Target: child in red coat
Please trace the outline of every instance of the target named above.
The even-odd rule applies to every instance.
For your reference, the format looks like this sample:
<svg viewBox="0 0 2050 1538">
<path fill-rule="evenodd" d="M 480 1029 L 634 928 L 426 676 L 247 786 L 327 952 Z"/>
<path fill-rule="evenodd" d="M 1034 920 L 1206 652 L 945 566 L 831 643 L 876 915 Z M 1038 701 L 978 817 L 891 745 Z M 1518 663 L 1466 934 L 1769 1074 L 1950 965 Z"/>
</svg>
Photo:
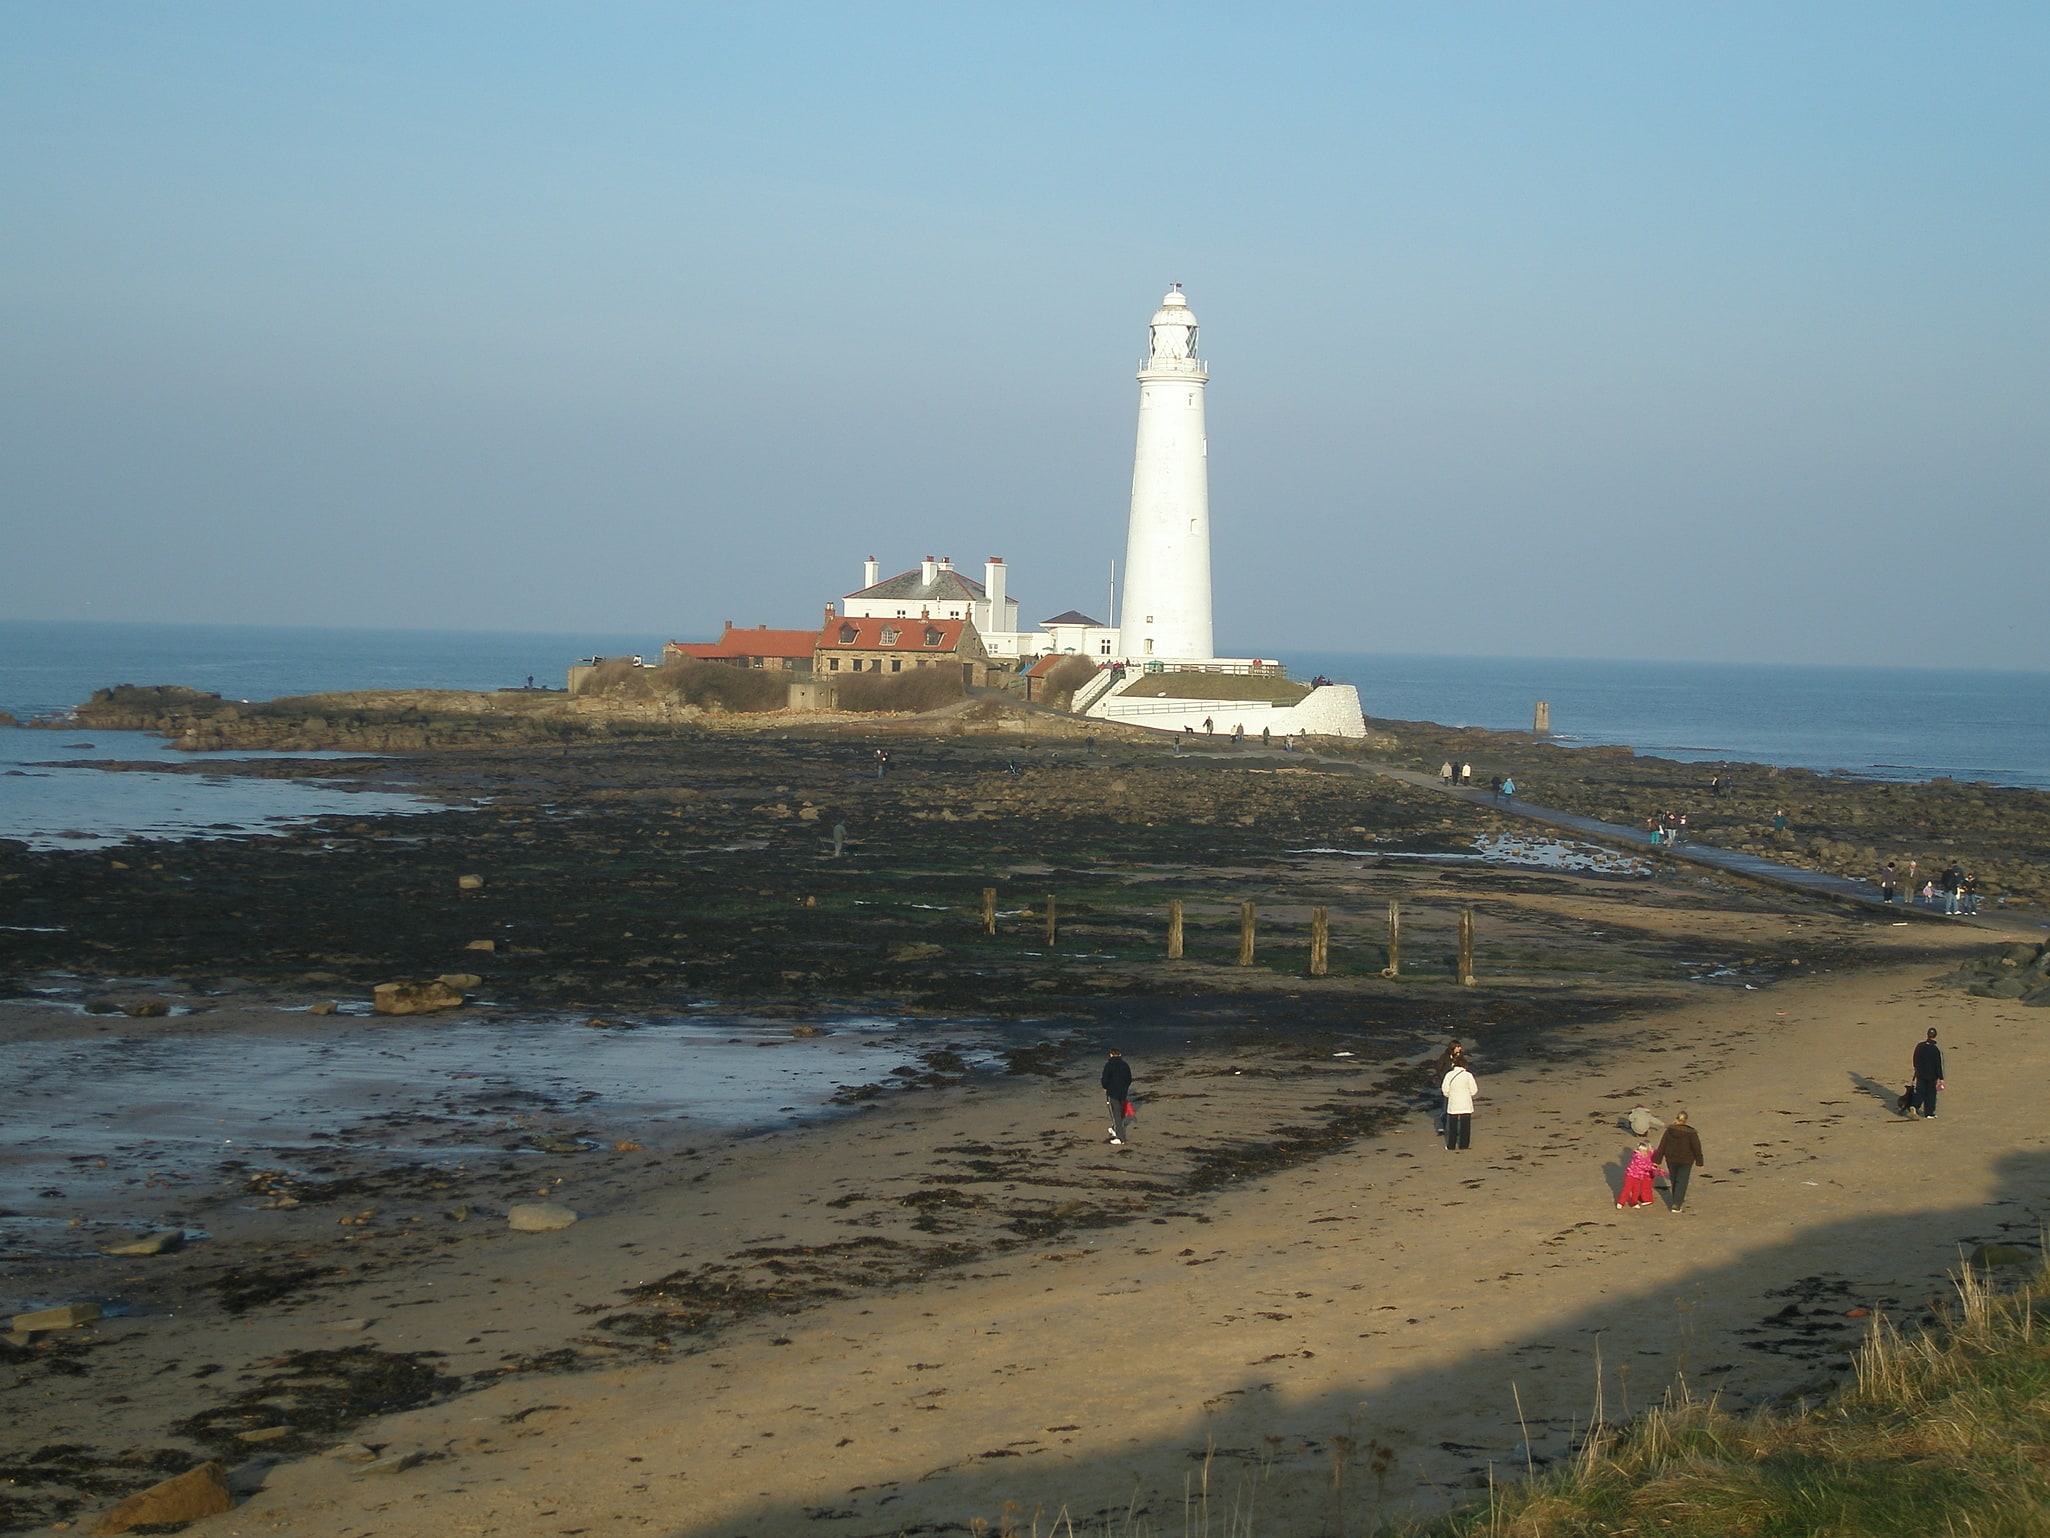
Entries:
<svg viewBox="0 0 2050 1538">
<path fill-rule="evenodd" d="M 1656 1166 L 1653 1152 L 1648 1142 L 1640 1142 L 1628 1161 L 1621 1194 L 1617 1204 L 1617 1208 L 1649 1206 L 1655 1202 L 1653 1179 Z"/>
</svg>

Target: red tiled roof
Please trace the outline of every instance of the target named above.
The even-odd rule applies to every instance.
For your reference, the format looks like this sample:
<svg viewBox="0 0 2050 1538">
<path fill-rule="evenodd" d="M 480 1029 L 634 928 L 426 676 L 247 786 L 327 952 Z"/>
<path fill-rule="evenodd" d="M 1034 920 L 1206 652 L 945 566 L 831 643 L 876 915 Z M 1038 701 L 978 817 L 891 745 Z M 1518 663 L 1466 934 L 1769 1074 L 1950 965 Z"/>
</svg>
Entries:
<svg viewBox="0 0 2050 1538">
<path fill-rule="evenodd" d="M 953 650 L 960 643 L 962 632 L 969 622 L 963 619 L 864 618 L 848 617 L 828 621 L 814 638 L 820 650 L 891 650 L 909 652 L 941 652 Z M 892 633 L 893 639 L 884 639 L 885 631 Z"/>
<path fill-rule="evenodd" d="M 817 636 L 814 631 L 775 629 L 766 627 L 736 628 L 729 625 L 717 643 L 693 643 L 669 642 L 664 651 L 705 660 L 722 660 L 745 657 L 808 658 L 813 655 Z"/>
</svg>

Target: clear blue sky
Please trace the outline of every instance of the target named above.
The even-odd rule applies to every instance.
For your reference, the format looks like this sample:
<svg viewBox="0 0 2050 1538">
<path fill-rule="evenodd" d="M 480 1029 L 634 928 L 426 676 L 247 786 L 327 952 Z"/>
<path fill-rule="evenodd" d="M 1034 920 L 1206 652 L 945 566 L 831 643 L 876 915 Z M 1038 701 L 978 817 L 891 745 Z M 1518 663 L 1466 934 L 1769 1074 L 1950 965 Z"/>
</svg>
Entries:
<svg viewBox="0 0 2050 1538">
<path fill-rule="evenodd" d="M 1165 6 L 26 3 L 0 10 L 0 615 L 706 634 L 722 620 L 803 625 L 858 580 L 860 558 L 1007 556 L 1028 617 L 1102 606 L 1109 562 L 1121 556 L 1143 324 L 1168 281 L 1188 286 L 1208 351 L 1219 645 L 1224 647 L 2050 667 L 2050 8 L 2038 4 Z"/>
</svg>

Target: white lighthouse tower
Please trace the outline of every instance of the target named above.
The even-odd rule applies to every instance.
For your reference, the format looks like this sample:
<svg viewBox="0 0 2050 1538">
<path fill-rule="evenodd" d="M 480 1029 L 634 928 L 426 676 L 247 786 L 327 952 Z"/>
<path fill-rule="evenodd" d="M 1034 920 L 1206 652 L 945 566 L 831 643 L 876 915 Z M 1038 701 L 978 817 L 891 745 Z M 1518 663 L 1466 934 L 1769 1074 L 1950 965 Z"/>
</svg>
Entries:
<svg viewBox="0 0 2050 1538">
<path fill-rule="evenodd" d="M 1151 319 L 1149 349 L 1138 371 L 1141 393 L 1124 575 L 1120 649 L 1127 658 L 1210 659 L 1213 655 L 1211 568 L 1204 394 L 1208 373 L 1196 350 L 1197 322 L 1177 282 Z"/>
</svg>

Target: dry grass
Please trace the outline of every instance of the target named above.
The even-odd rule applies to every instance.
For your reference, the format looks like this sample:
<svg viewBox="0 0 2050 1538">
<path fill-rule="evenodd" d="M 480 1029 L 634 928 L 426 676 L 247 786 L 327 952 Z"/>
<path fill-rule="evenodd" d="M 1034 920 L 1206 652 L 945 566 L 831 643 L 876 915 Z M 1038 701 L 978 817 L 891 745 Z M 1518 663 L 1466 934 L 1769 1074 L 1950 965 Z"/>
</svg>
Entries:
<svg viewBox="0 0 2050 1538">
<path fill-rule="evenodd" d="M 628 659 L 613 659 L 598 665 L 584 691 L 588 695 L 604 695 L 625 700 L 668 700 L 731 713 L 755 713 L 781 710 L 787 705 L 789 674 L 779 671 L 746 669 L 684 657 L 651 669 L 638 666 Z"/>
<path fill-rule="evenodd" d="M 913 669 L 899 674 L 865 673 L 836 681 L 837 708 L 848 712 L 923 712 L 943 707 L 964 698 L 965 690 L 960 668 L 951 664 L 925 669 Z"/>
<path fill-rule="evenodd" d="M 2050 1272 L 2040 1272 L 2017 1291 L 2001 1292 L 1968 1266 L 1957 1277 L 1959 1304 L 1941 1330 L 1907 1337 L 1878 1319 L 1856 1357 L 1856 1380 L 1817 1408 L 1735 1415 L 1678 1391 L 1619 1435 L 1595 1426 L 1571 1468 L 1496 1495 L 1486 1506 L 1399 1530 L 1413 1538 L 1799 1538 L 1971 1534 L 1981 1538 L 2038 1538 L 2050 1530 L 2050 1342 L 2036 1325 L 2033 1310 L 2050 1295 Z"/>
<path fill-rule="evenodd" d="M 1043 677 L 1045 692 L 1042 697 L 1043 702 L 1053 709 L 1066 710 L 1071 707 L 1076 693 L 1096 676 L 1100 666 L 1094 661 L 1081 655 L 1072 655 L 1055 664 Z"/>
</svg>

